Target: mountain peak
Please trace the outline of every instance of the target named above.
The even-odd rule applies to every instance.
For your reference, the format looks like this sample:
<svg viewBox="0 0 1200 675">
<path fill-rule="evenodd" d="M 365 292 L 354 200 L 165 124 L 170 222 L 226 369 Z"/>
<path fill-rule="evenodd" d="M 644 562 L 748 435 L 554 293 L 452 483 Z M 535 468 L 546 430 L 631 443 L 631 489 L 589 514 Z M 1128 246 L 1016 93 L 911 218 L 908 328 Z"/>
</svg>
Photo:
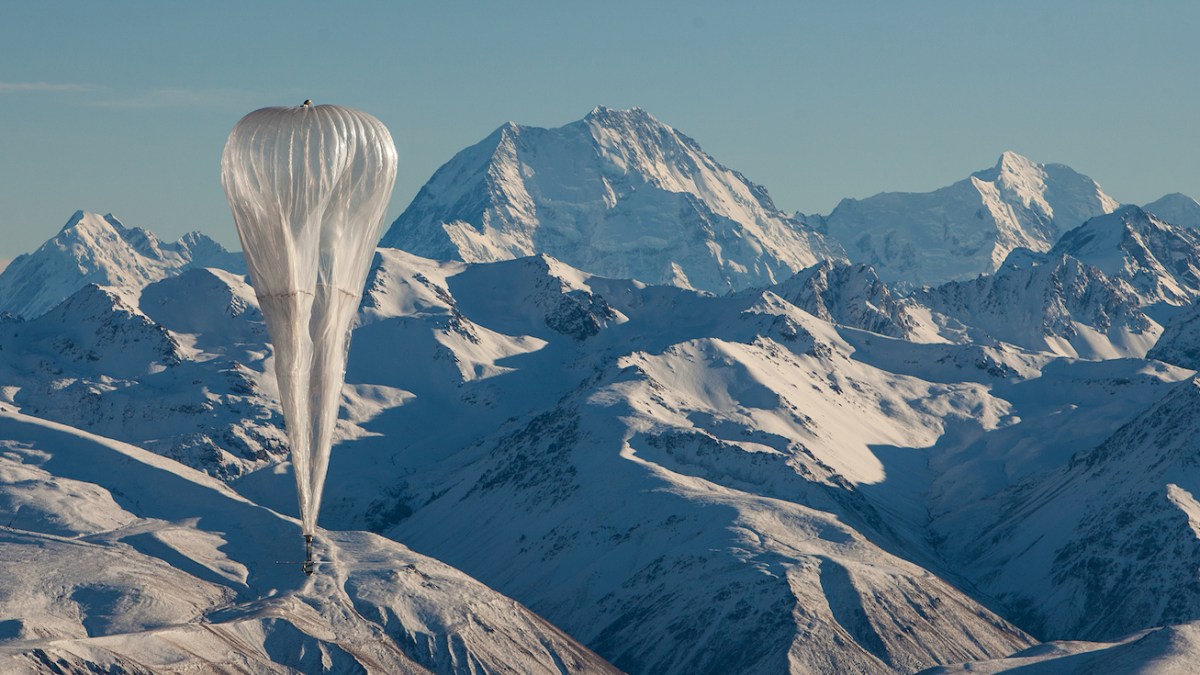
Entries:
<svg viewBox="0 0 1200 675">
<path fill-rule="evenodd" d="M 1018 173 L 1022 174 L 1039 171 L 1040 165 L 1026 157 L 1010 150 L 1006 150 L 1000 156 L 995 167 L 996 170 L 1002 173 Z"/>
<path fill-rule="evenodd" d="M 599 120 L 622 119 L 648 119 L 658 122 L 655 118 L 642 108 L 636 106 L 626 109 L 611 108 L 603 105 L 596 105 L 583 119 L 588 120 L 595 119 Z"/>
<path fill-rule="evenodd" d="M 1200 231 L 1172 224 L 1136 205 L 1122 205 L 1112 213 L 1095 217 L 1064 234 L 1052 250 L 1066 253 L 1100 269 L 1107 275 L 1124 280 L 1138 293 L 1144 305 L 1166 304 L 1176 306 L 1187 304 L 1200 296 Z"/>
<path fill-rule="evenodd" d="M 18 257 L 0 273 L 0 309 L 29 319 L 46 312 L 87 284 L 140 288 L 192 266 L 214 266 L 241 272 L 241 256 L 231 253 L 203 234 L 191 233 L 174 243 L 162 243 L 152 232 L 136 227 L 127 227 L 109 213 L 104 216 L 81 210 L 75 212 L 60 231 L 35 251 Z"/>
<path fill-rule="evenodd" d="M 1133 204 L 1126 204 L 1119 207 L 1113 214 L 1117 216 L 1122 222 L 1129 223 L 1136 221 L 1149 221 L 1152 215 L 1148 213 L 1141 207 Z"/>
<path fill-rule="evenodd" d="M 382 245 L 437 259 L 455 258 L 470 262 L 497 261 L 545 253 L 583 271 L 602 276 L 681 285 L 719 293 L 751 286 L 768 286 L 826 257 L 845 257 L 838 246 L 774 206 L 765 190 L 706 154 L 697 143 L 639 108 L 618 110 L 599 105 L 582 119 L 553 129 L 508 125 L 472 147 L 464 150 L 439 169 L 383 238 Z"/>
<path fill-rule="evenodd" d="M 621 144 L 620 145 L 652 143 L 667 146 L 679 144 L 688 146 L 699 152 L 699 147 L 691 139 L 665 124 L 643 109 L 636 107 L 623 110 L 597 106 L 577 124 L 583 125 L 600 144 L 607 145 Z"/>
<path fill-rule="evenodd" d="M 1047 252 L 1064 232 L 1097 215 L 1110 212 L 1118 205 L 1093 180 L 1062 165 L 1040 164 L 1012 151 L 1003 152 L 993 167 L 978 171 L 951 185 L 928 193 L 884 193 L 859 201 L 844 200 L 824 221 L 830 234 L 845 243 L 853 261 L 874 265 L 882 280 L 911 286 L 934 285 L 953 280 L 965 281 L 996 270 L 1011 250 L 1022 247 Z"/>
<path fill-rule="evenodd" d="M 75 227 L 90 214 L 81 209 L 74 212 L 61 229 L 60 232 L 68 230 Z"/>
<path fill-rule="evenodd" d="M 82 230 L 93 232 L 103 232 L 110 231 L 123 232 L 127 229 L 113 214 L 109 213 L 102 216 L 96 213 L 83 210 L 76 210 L 59 231 L 59 234 Z"/>
<path fill-rule="evenodd" d="M 1078 227 L 1066 232 L 1055 246 L 1053 250 L 1062 250 L 1078 258 L 1084 250 L 1084 244 L 1090 244 L 1093 249 L 1098 243 L 1107 241 L 1108 246 L 1116 248 L 1120 239 L 1136 232 L 1144 233 L 1151 229 L 1160 229 L 1166 225 L 1163 221 L 1137 205 L 1124 204 L 1111 213 L 1097 216 L 1086 221 Z M 1114 273 L 1111 269 L 1107 273 Z"/>
<path fill-rule="evenodd" d="M 1193 228 L 1200 228 L 1200 203 L 1191 197 L 1181 193 L 1176 192 L 1165 195 L 1159 199 L 1146 204 L 1143 208 L 1164 220 L 1173 224 Z"/>
</svg>

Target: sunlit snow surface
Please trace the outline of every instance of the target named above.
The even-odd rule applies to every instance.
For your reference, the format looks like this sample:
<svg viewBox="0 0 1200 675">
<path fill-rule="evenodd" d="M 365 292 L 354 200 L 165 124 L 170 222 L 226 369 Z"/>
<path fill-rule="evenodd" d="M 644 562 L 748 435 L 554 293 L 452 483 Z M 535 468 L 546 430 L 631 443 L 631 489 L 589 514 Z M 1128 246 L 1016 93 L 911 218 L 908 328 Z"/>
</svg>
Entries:
<svg viewBox="0 0 1200 675">
<path fill-rule="evenodd" d="M 1071 250 L 1011 251 L 996 275 L 899 297 L 867 266 L 820 262 L 770 284 L 722 295 L 592 275 L 545 254 L 487 263 L 440 262 L 385 248 L 375 258 L 356 324 L 322 523 L 319 554 L 330 562 L 308 584 L 293 562 L 302 553 L 269 346 L 253 291 L 241 271 L 176 265 L 155 279 L 114 267 L 143 264 L 120 251 L 123 226 L 85 213 L 58 236 L 73 241 L 84 231 L 113 250 L 99 256 L 105 281 L 78 273 L 87 250 L 49 246 L 26 259 L 66 299 L 37 316 L 0 318 L 0 502 L 11 521 L 1 524 L 0 670 L 96 667 L 312 671 L 595 672 L 609 668 L 582 643 L 628 672 L 906 672 L 967 662 L 983 672 L 1030 665 L 1052 672 L 1188 667 L 1200 606 L 1200 587 L 1189 581 L 1200 562 L 1200 483 L 1194 474 L 1196 386 L 1190 370 L 1141 357 L 1166 324 L 1158 352 L 1173 364 L 1190 365 L 1190 238 L 1124 209 L 1076 229 Z"/>
<path fill-rule="evenodd" d="M 620 110 L 598 107 L 581 120 L 552 130 L 508 123 L 440 168 L 386 234 L 382 244 L 432 258 L 487 262 L 545 253 L 587 272 L 718 292 L 776 283 L 824 258 L 846 259 L 839 246 L 801 220 L 776 208 L 765 189 L 714 160 L 693 140 L 640 109 Z"/>
<path fill-rule="evenodd" d="M 126 669 L 130 672 L 221 669 L 236 672 L 359 672 L 363 667 L 374 672 L 605 672 L 607 665 L 520 605 L 443 564 L 375 535 L 359 532 L 320 533 L 319 552 L 327 563 L 315 577 L 304 577 L 298 563 L 278 564 L 298 553 L 299 523 L 243 499 L 219 481 L 143 450 L 19 414 L 0 412 L 0 474 L 4 479 L 2 498 L 11 521 L 0 533 L 0 556 L 6 573 L 0 581 L 0 667 L 6 672 L 44 672 L 48 669 Z"/>
<path fill-rule="evenodd" d="M 844 199 L 826 219 L 830 235 L 842 242 L 851 260 L 874 265 L 884 280 L 913 286 L 968 280 L 997 269 L 1012 250 L 1022 247 L 1041 252 L 1050 249 L 1061 234 L 1095 216 L 1111 212 L 1119 205 L 1091 179 L 1063 165 L 1039 164 L 1013 152 L 1005 152 L 994 166 L 947 187 L 927 193 L 883 193 L 860 200 Z"/>
<path fill-rule="evenodd" d="M 267 440 L 280 423 L 273 401 L 270 353 L 251 291 L 241 275 L 198 269 L 145 287 L 133 304 L 96 287 L 61 307 L 74 326 L 71 349 L 41 344 L 43 318 L 1 324 L 30 358 L 5 361 L 4 405 L 129 440 L 225 479 L 230 486 L 145 452 L 163 474 L 191 476 L 197 488 L 109 469 L 134 450 L 106 439 L 88 442 L 107 451 L 94 463 L 54 459 L 48 423 L 15 418 L 5 437 L 16 440 L 3 497 L 16 509 L 13 537 L 83 539 L 102 549 L 97 555 L 146 560 L 137 576 L 174 589 L 195 588 L 179 600 L 142 608 L 137 588 L 75 565 L 81 584 L 119 590 L 79 597 L 110 604 L 88 615 L 68 593 L 60 600 L 18 599 L 11 614 L 56 626 L 57 634 L 22 633 L 13 623 L 12 652 L 31 654 L 54 640 L 151 630 L 171 636 L 205 621 L 259 636 L 203 658 L 262 658 L 284 663 L 342 650 L 361 663 L 360 636 L 400 631 L 392 614 L 419 611 L 388 573 L 425 560 L 392 541 L 433 556 L 527 606 L 628 672 L 911 671 L 937 664 L 998 658 L 1035 643 L 962 589 L 992 583 L 1005 548 L 959 551 L 989 520 L 962 507 L 1058 471 L 1176 389 L 1190 372 L 1143 360 L 1077 361 L 1006 344 L 970 344 L 925 307 L 888 296 L 868 271 L 845 266 L 805 270 L 795 279 L 722 297 L 671 287 L 590 276 L 545 255 L 487 264 L 436 262 L 394 250 L 380 250 L 358 316 L 322 525 L 345 534 L 326 535 L 322 554 L 339 563 L 306 588 L 298 570 L 274 562 L 300 555 L 291 475 Z M 541 624 L 492 624 L 488 637 L 542 640 Z M 1052 559 L 1039 571 L 1049 597 L 1069 597 Z M 463 611 L 464 597 L 432 591 L 427 603 L 439 613 Z M 594 664 L 587 652 L 549 646 L 529 658 L 553 665 L 550 651 Z M 457 658 L 453 641 L 416 650 L 430 659 Z M 386 598 L 354 601 L 364 574 Z M 96 504 L 82 513 L 54 490 L 71 490 Z M 131 641 L 109 636 L 129 658 L 143 658 Z M 506 650 L 463 637 L 468 650 Z M 214 452 L 188 452 L 199 435 Z M 85 617 L 108 610 L 125 624 Z"/>
</svg>

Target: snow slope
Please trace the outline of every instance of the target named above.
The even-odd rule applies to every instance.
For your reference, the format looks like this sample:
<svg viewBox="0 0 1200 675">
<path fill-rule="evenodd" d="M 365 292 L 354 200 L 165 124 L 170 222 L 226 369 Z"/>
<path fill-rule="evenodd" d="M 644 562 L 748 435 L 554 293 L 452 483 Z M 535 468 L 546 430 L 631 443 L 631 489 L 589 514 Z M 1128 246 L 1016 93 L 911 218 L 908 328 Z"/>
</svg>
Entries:
<svg viewBox="0 0 1200 675">
<path fill-rule="evenodd" d="M 923 671 L 923 675 L 1018 673 L 1025 675 L 1088 675 L 1101 672 L 1112 675 L 1186 675 L 1194 670 L 1194 664 L 1200 660 L 1200 624 L 1192 623 L 1143 631 L 1115 643 L 1100 643 L 1076 641 L 1055 642 L 1036 646 L 1016 653 L 1004 659 L 966 663 L 956 667 L 937 667 Z"/>
<path fill-rule="evenodd" d="M 231 254 L 213 240 L 197 232 L 189 233 L 175 243 L 162 243 L 151 233 L 140 228 L 127 228 L 111 215 L 102 216 L 78 210 L 57 234 L 36 251 L 18 256 L 0 274 L 0 311 L 31 318 L 46 312 L 79 289 L 89 284 L 120 287 L 130 292 L 191 267 L 212 266 L 245 271 L 240 254 Z"/>
<path fill-rule="evenodd" d="M 952 344 L 921 337 L 928 310 L 893 297 L 864 266 L 818 265 L 774 287 L 717 297 L 684 289 L 592 276 L 545 255 L 483 264 L 434 261 L 382 248 L 373 265 L 352 345 L 339 442 L 334 453 L 322 523 L 337 530 L 371 530 L 445 561 L 527 605 L 626 670 L 637 672 L 911 671 L 941 663 L 1001 657 L 1033 643 L 1018 627 L 988 609 L 994 600 L 964 582 L 971 569 L 947 561 L 928 521 L 959 499 L 982 500 L 1099 442 L 1184 375 L 1161 364 L 1143 373 L 1143 361 L 1073 362 L 1004 345 Z M 119 436 L 220 477 L 259 508 L 294 514 L 294 493 L 279 444 L 244 457 L 217 432 L 231 424 L 245 438 L 279 432 L 261 323 L 243 276 L 198 268 L 150 285 L 135 295 L 91 287 L 47 316 L 1 324 L 35 360 L 5 360 L 4 404 Z M 54 320 L 75 324 L 73 352 L 44 351 Z M 181 453 L 179 442 L 199 434 L 225 454 Z M 111 659 L 147 657 L 124 642 Z M 118 527 L 123 515 L 100 512 L 103 527 Z M 256 658 L 295 658 L 255 647 Z M 117 501 L 135 518 L 148 516 Z M 162 345 L 178 360 L 165 363 Z"/>
<path fill-rule="evenodd" d="M 975 173 L 967 179 L 929 193 L 883 193 L 863 200 L 845 199 L 824 220 L 831 236 L 844 244 L 851 260 L 872 265 L 884 281 L 915 287 L 968 279 L 997 270 L 1014 248 L 1048 251 L 1061 234 L 1092 217 L 1113 211 L 1119 205 L 1091 179 L 1061 164 L 1038 164 L 1013 152 L 1004 152 L 995 167 Z"/>
<path fill-rule="evenodd" d="M 908 671 L 964 654 L 1001 654 L 1029 643 L 1022 634 L 926 570 L 886 551 L 899 537 L 859 488 L 889 479 L 879 447 L 925 447 L 936 441 L 944 414 L 967 418 L 994 404 L 979 385 L 941 385 L 883 372 L 846 357 L 852 351 L 833 328 L 768 291 L 715 298 L 683 290 L 587 276 L 545 256 L 473 266 L 427 261 L 396 251 L 382 251 L 365 301 L 367 321 L 357 332 L 347 381 L 405 390 L 412 398 L 362 424 L 367 433 L 340 447 L 329 476 L 326 522 L 371 528 L 427 551 L 514 595 L 625 669 L 636 672 Z M 557 298 L 588 298 L 568 314 L 592 316 L 587 332 L 563 331 Z M 259 500 L 279 485 L 261 472 L 237 481 L 238 489 Z M 393 365 L 377 357 L 387 349 L 411 357 Z"/>
<path fill-rule="evenodd" d="M 1193 496 L 1200 488 L 1196 462 L 1195 409 L 1200 403 L 1200 390 L 1194 379 L 1172 388 L 1157 402 L 1126 423 L 1099 445 L 1077 452 L 1065 464 L 1028 475 L 998 493 L 942 516 L 948 554 L 979 588 L 999 599 L 1019 623 L 1044 639 L 1114 640 L 1139 629 L 1191 622 L 1200 618 L 1200 583 L 1194 573 L 1200 563 L 1200 508 Z M 970 535 L 961 525 L 970 522 L 975 526 Z"/>
<path fill-rule="evenodd" d="M 0 498 L 11 517 L 0 533 L 0 553 L 6 572 L 0 582 L 0 659 L 6 672 L 174 672 L 362 672 L 616 672 L 605 662 L 519 605 L 449 567 L 374 535 L 358 532 L 321 533 L 322 573 L 307 579 L 296 564 L 275 564 L 301 552 L 298 523 L 245 500 L 220 482 L 149 452 L 23 415 L 0 412 Z"/>
<path fill-rule="evenodd" d="M 1189 369 L 1200 370 L 1200 305 L 1192 304 L 1170 319 L 1165 326 L 1161 336 L 1152 349 L 1147 353 L 1147 357 L 1160 360 Z"/>
<path fill-rule="evenodd" d="M 1166 222 L 1181 226 L 1195 228 L 1200 227 L 1200 204 L 1195 199 L 1180 193 L 1170 193 L 1153 202 L 1147 204 L 1142 207 L 1145 211 L 1153 214 Z"/>
<path fill-rule="evenodd" d="M 718 292 L 774 283 L 825 258 L 845 259 L 840 248 L 800 221 L 776 209 L 765 189 L 713 160 L 691 139 L 639 109 L 620 110 L 598 107 L 581 120 L 552 130 L 508 123 L 440 168 L 384 236 L 382 244 L 431 258 L 486 262 L 545 253 L 589 273 L 619 278 L 632 278 Z"/>
</svg>

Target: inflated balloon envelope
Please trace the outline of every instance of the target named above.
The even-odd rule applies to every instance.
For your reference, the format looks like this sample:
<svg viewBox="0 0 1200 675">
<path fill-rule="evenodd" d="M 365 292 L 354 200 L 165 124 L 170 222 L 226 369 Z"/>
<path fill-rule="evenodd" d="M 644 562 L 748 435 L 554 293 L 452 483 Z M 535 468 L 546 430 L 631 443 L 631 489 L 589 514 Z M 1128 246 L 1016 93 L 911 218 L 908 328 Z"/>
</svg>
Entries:
<svg viewBox="0 0 1200 675">
<path fill-rule="evenodd" d="M 263 108 L 246 115 L 231 132 L 222 157 L 222 182 L 234 217 L 253 284 L 274 348 L 275 368 L 296 481 L 302 525 L 309 552 L 304 572 L 312 574 L 311 543 L 316 525 L 344 381 L 350 326 L 360 301 L 366 275 L 384 224 L 383 219 L 396 177 L 397 153 L 389 132 L 379 120 L 363 112 L 334 105 L 311 106 L 307 101 L 303 106 Z"/>
</svg>

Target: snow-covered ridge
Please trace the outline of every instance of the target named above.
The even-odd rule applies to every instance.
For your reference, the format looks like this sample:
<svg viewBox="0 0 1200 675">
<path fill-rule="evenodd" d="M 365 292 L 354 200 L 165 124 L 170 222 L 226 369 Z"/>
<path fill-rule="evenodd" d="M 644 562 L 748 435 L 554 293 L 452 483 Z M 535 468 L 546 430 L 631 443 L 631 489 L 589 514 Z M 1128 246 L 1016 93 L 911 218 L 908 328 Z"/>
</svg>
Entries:
<svg viewBox="0 0 1200 675">
<path fill-rule="evenodd" d="M 1099 446 L 1076 453 L 1065 465 L 1027 477 L 990 498 L 947 517 L 958 525 L 969 521 L 977 527 L 971 533 L 953 526 L 948 548 L 952 555 L 960 556 L 968 577 L 1009 607 L 1029 629 L 1045 639 L 1115 640 L 1136 630 L 1200 620 L 1200 585 L 1193 574 L 1200 556 L 1200 473 L 1197 469 L 1196 407 L 1200 404 L 1200 389 L 1193 378 L 1174 387 L 1167 395 L 1121 427 Z"/>
<path fill-rule="evenodd" d="M 0 274 L 0 311 L 24 317 L 35 317 L 47 311 L 88 283 L 117 287 L 132 293 L 148 284 L 192 267 L 214 266 L 237 271 L 245 271 L 240 255 L 230 253 L 210 238 L 197 232 L 188 233 L 177 242 L 165 243 L 146 230 L 137 227 L 127 228 L 111 215 L 102 216 L 78 210 L 57 234 L 36 251 L 16 257 Z"/>
<path fill-rule="evenodd" d="M 1000 340 L 1032 350 L 1088 359 L 1102 359 L 1144 356 L 1160 335 L 1163 328 L 1141 311 L 1142 301 L 1132 287 L 1121 278 L 1111 278 L 1098 269 L 1062 252 L 1037 253 L 1026 249 L 1016 249 L 1010 253 L 996 273 L 979 277 L 972 281 L 950 282 L 938 287 L 923 289 L 912 295 L 917 301 L 961 323 L 975 341 Z"/>
<path fill-rule="evenodd" d="M 941 341 L 936 327 L 923 314 L 922 309 L 909 299 L 898 297 L 880 279 L 870 265 L 823 261 L 770 288 L 791 303 L 824 320 L 884 335 L 916 341 Z"/>
<path fill-rule="evenodd" d="M 1162 303 L 1173 306 L 1185 305 L 1200 296 L 1200 231 L 1167 222 L 1135 206 L 1125 206 L 1110 214 L 1099 216 L 1064 234 L 1051 251 L 1072 256 L 1101 270 L 1109 277 L 1127 282 L 1139 295 L 1144 306 Z"/>
<path fill-rule="evenodd" d="M 478 144 L 463 151 L 439 169 L 386 234 L 381 245 L 436 259 L 456 259 L 471 262 L 492 261 L 545 253 L 587 272 L 615 278 L 632 278 L 718 292 L 772 284 L 824 258 L 845 258 L 839 246 L 774 206 L 765 189 L 715 161 L 691 139 L 639 109 L 620 110 L 598 107 L 581 120 L 552 130 L 507 123 Z"/>
<path fill-rule="evenodd" d="M 997 270 L 1010 251 L 1022 247 L 1037 251 L 1048 251 L 1061 233 L 1096 215 L 1113 211 L 1119 204 L 1101 190 L 1095 181 L 1060 164 L 1038 164 L 1013 152 L 1004 152 L 994 166 L 947 187 L 926 193 L 883 193 L 863 200 L 845 199 L 824 219 L 830 235 L 842 242 L 851 260 L 873 265 L 884 281 L 916 286 L 970 278 Z"/>
</svg>

